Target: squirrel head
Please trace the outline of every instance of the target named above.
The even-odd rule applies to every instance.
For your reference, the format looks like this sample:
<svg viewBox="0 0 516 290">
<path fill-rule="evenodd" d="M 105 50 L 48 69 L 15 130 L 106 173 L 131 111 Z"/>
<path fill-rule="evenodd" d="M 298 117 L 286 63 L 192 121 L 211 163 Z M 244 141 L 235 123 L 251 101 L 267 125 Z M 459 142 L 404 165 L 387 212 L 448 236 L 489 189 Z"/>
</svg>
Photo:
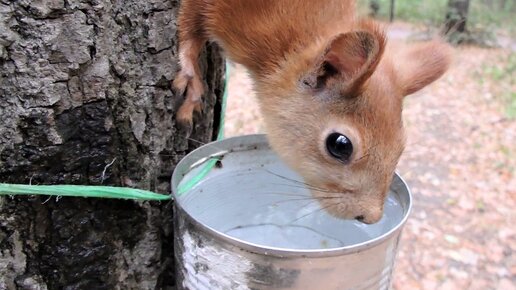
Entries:
<svg viewBox="0 0 516 290">
<path fill-rule="evenodd" d="M 321 205 L 333 215 L 343 218 L 357 219 L 367 223 L 375 223 L 381 219 L 385 201 L 395 169 L 404 148 L 405 140 L 402 118 L 403 97 L 418 91 L 433 82 L 445 73 L 450 63 L 451 48 L 440 40 L 410 45 L 397 49 L 388 49 L 384 32 L 376 23 L 368 21 L 359 23 L 350 31 L 319 39 L 312 45 L 287 55 L 284 61 L 274 73 L 258 77 L 256 88 L 270 143 L 277 153 L 302 176 Z"/>
</svg>

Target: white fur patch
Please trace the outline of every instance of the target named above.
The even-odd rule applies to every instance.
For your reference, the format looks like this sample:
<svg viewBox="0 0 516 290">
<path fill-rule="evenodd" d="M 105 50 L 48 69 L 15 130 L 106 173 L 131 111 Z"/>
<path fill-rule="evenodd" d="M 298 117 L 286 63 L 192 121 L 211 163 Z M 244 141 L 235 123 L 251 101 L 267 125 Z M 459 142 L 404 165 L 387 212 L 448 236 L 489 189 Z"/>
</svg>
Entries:
<svg viewBox="0 0 516 290">
<path fill-rule="evenodd" d="M 194 65 L 191 58 L 188 54 L 192 47 L 191 42 L 187 41 L 181 45 L 179 53 L 179 59 L 181 66 L 182 72 L 188 76 L 190 78 L 194 76 Z"/>
</svg>

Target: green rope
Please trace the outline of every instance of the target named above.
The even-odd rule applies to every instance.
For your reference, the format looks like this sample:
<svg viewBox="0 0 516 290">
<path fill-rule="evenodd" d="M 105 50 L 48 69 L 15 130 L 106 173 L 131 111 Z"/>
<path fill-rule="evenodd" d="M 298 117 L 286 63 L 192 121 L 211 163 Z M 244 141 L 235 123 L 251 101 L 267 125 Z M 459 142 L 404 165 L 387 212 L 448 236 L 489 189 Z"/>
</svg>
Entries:
<svg viewBox="0 0 516 290">
<path fill-rule="evenodd" d="M 138 189 L 121 187 L 99 186 L 67 185 L 33 185 L 11 184 L 0 184 L 0 195 L 41 195 L 58 196 L 81 197 L 108 198 L 128 199 L 147 200 L 170 200 L 171 196 Z"/>
<path fill-rule="evenodd" d="M 171 196 L 133 188 L 105 186 L 64 185 L 34 185 L 12 184 L 6 184 L 0 183 L 0 196 L 5 195 L 36 195 L 57 196 L 80 197 L 107 198 L 126 199 L 163 201 L 164 200 L 170 200 Z M 196 175 L 178 187 L 178 196 L 190 190 L 209 173 L 216 163 L 216 159 L 210 159 Z M 221 115 L 217 140 L 220 140 L 224 138 L 225 115 L 228 90 L 229 67 L 226 62 L 226 68 L 224 90 L 221 109 Z"/>
<path fill-rule="evenodd" d="M 203 167 L 198 174 L 194 176 L 190 179 L 188 180 L 184 183 L 179 183 L 177 191 L 177 195 L 180 196 L 187 192 L 191 189 L 207 175 L 215 165 L 217 161 L 217 159 L 210 159 Z"/>
</svg>

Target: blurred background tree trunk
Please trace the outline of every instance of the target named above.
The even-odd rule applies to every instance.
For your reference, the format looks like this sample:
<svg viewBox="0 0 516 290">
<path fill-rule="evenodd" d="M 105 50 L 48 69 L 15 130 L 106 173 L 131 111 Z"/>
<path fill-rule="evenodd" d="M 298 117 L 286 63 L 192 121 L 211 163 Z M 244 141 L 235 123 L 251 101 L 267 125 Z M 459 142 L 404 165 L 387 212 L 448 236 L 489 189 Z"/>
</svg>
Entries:
<svg viewBox="0 0 516 290">
<path fill-rule="evenodd" d="M 369 0 L 369 16 L 374 18 L 378 16 L 380 8 L 380 4 L 379 0 Z"/>
<path fill-rule="evenodd" d="M 65 0 L 7 1 L 0 1 L 0 183 L 111 185 L 133 187 L 169 194 L 170 176 L 175 165 L 187 152 L 200 145 L 179 135 L 175 126 L 175 112 L 182 101 L 182 96 L 174 95 L 169 87 L 177 69 L 176 15 L 180 1 L 160 0 L 97 1 Z M 172 209 L 170 203 L 74 198 L 0 197 L 0 289 L 172 289 L 174 284 L 173 261 Z M 208 93 L 204 100 L 204 115 L 196 121 L 192 139 L 207 143 L 216 136 L 223 88 L 224 63 L 216 47 L 208 47 L 200 58 Z"/>
<path fill-rule="evenodd" d="M 467 34 L 467 23 L 469 7 L 469 0 L 449 0 L 447 8 L 445 24 L 445 34 L 451 39 L 457 38 L 457 43 L 461 43 L 461 35 Z"/>
<path fill-rule="evenodd" d="M 506 0 L 483 0 L 483 1 L 489 8 L 504 9 L 508 1 Z M 495 4 L 496 2 L 496 6 Z"/>
<path fill-rule="evenodd" d="M 390 22 L 393 22 L 394 21 L 395 13 L 395 0 L 391 0 L 390 3 L 390 14 L 389 18 Z"/>
</svg>

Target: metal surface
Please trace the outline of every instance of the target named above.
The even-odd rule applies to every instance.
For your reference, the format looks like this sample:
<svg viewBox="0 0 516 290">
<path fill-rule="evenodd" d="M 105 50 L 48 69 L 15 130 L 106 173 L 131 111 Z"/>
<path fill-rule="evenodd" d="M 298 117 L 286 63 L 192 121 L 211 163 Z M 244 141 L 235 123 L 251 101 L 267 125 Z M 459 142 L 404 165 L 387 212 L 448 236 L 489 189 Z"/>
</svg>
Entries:
<svg viewBox="0 0 516 290">
<path fill-rule="evenodd" d="M 227 139 L 206 145 L 191 153 L 179 163 L 173 175 L 172 182 L 176 208 L 175 213 L 175 252 L 178 283 L 179 289 L 384 289 L 389 287 L 401 229 L 410 211 L 411 199 L 408 187 L 398 175 L 394 177 L 384 216 L 378 224 L 365 225 L 356 221 L 342 220 L 328 215 L 311 196 L 299 177 L 282 163 L 270 149 L 264 135 L 252 135 Z M 205 169 L 199 161 L 217 160 L 216 164 L 203 179 L 184 194 L 178 194 L 179 184 L 189 182 Z"/>
</svg>

